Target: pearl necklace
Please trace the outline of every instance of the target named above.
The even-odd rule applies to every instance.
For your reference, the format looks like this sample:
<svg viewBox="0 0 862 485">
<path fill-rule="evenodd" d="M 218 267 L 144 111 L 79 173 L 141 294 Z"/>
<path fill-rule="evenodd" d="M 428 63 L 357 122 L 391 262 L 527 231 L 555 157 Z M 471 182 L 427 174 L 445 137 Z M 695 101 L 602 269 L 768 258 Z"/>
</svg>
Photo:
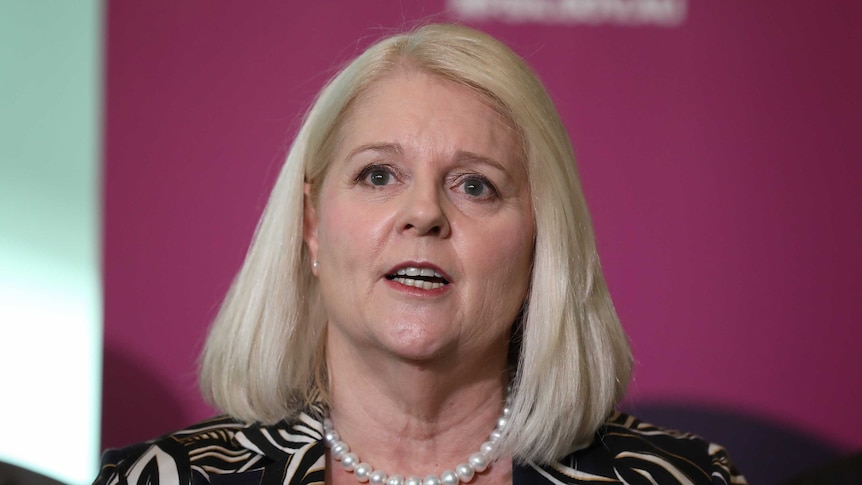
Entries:
<svg viewBox="0 0 862 485">
<path fill-rule="evenodd" d="M 511 411 L 507 401 L 504 407 L 495 428 L 490 434 L 488 440 L 482 444 L 479 451 L 470 455 L 467 461 L 458 465 L 452 470 L 446 470 L 441 475 L 429 474 L 424 479 L 414 475 L 405 478 L 401 475 L 388 476 L 383 470 L 375 470 L 369 463 L 361 462 L 357 454 L 350 452 L 349 446 L 341 439 L 330 418 L 324 418 L 324 442 L 330 449 L 332 457 L 339 462 L 346 471 L 353 471 L 355 478 L 362 483 L 368 482 L 373 485 L 455 485 L 471 481 L 475 474 L 484 472 L 491 464 L 490 459 L 502 435 L 502 431 L 506 427 Z"/>
</svg>

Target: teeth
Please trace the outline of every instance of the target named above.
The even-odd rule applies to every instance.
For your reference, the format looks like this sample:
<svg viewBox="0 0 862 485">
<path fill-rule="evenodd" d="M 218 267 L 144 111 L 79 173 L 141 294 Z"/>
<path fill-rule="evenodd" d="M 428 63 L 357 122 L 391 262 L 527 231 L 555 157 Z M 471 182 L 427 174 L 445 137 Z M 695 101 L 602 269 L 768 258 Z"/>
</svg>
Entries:
<svg viewBox="0 0 862 485">
<path fill-rule="evenodd" d="M 408 267 L 398 270 L 396 274 L 400 276 L 406 276 L 413 277 L 417 276 L 432 277 L 443 278 L 438 272 L 428 268 L 424 268 Z"/>
<path fill-rule="evenodd" d="M 443 283 L 412 279 L 412 278 L 397 277 L 393 280 L 406 286 L 417 287 L 426 290 L 437 289 L 443 287 Z"/>
<path fill-rule="evenodd" d="M 395 277 L 391 279 L 406 286 L 414 287 L 426 290 L 442 288 L 445 284 L 445 279 L 437 272 L 430 268 L 408 267 L 397 270 Z M 419 279 L 419 277 L 424 278 L 434 278 L 443 281 L 428 281 L 424 279 Z"/>
</svg>

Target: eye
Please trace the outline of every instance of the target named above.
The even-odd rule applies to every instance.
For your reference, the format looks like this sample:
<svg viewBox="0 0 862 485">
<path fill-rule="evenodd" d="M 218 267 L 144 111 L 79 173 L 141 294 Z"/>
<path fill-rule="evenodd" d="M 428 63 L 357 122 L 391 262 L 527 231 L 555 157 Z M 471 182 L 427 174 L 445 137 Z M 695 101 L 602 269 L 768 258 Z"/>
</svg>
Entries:
<svg viewBox="0 0 862 485">
<path fill-rule="evenodd" d="M 463 182 L 464 192 L 469 195 L 478 197 L 483 195 L 487 189 L 486 185 L 483 181 L 476 179 L 469 179 Z"/>
<path fill-rule="evenodd" d="M 394 175 L 392 170 L 389 166 L 371 165 L 362 169 L 356 178 L 356 182 L 361 182 L 373 186 L 386 186 L 393 182 Z"/>
<path fill-rule="evenodd" d="M 367 179 L 371 185 L 381 186 L 386 185 L 389 183 L 391 177 L 391 173 L 385 170 L 377 169 L 372 171 L 368 174 Z"/>
<path fill-rule="evenodd" d="M 480 199 L 490 199 L 495 197 L 497 193 L 496 190 L 489 180 L 484 177 L 472 175 L 463 178 L 460 182 L 460 188 L 466 195 Z"/>
</svg>

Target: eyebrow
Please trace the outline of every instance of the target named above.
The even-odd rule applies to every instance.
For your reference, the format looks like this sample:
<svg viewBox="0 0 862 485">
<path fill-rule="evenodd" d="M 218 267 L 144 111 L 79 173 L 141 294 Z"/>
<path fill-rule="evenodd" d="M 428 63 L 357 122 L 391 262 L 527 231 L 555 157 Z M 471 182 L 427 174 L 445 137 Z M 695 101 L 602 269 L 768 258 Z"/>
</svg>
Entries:
<svg viewBox="0 0 862 485">
<path fill-rule="evenodd" d="M 344 161 L 346 162 L 350 160 L 358 154 L 365 151 L 372 151 L 398 155 L 403 155 L 403 149 L 399 143 L 368 143 L 360 146 L 354 149 L 345 157 Z"/>
<path fill-rule="evenodd" d="M 503 165 L 497 161 L 491 158 L 471 152 L 462 150 L 457 152 L 455 158 L 459 163 L 482 164 L 486 164 L 495 168 L 504 173 L 508 173 L 507 172 Z"/>
<path fill-rule="evenodd" d="M 487 165 L 496 169 L 506 176 L 507 179 L 513 177 L 500 162 L 489 157 L 465 150 L 459 150 L 455 154 L 454 160 L 458 163 L 462 164 L 477 165 Z M 396 155 L 400 157 L 404 155 L 404 148 L 398 143 L 374 142 L 376 143 L 368 143 L 359 146 L 350 151 L 344 159 L 345 163 L 350 162 L 351 159 L 360 153 L 369 151 L 392 155 Z"/>
<path fill-rule="evenodd" d="M 397 143 L 368 143 L 353 149 L 343 160 L 348 161 L 360 153 L 367 151 L 379 152 L 398 155 L 400 156 L 404 154 L 403 147 Z M 504 166 L 500 163 L 492 158 L 474 153 L 469 151 L 459 150 L 453 158 L 460 163 L 479 164 L 486 164 L 506 173 Z"/>
</svg>

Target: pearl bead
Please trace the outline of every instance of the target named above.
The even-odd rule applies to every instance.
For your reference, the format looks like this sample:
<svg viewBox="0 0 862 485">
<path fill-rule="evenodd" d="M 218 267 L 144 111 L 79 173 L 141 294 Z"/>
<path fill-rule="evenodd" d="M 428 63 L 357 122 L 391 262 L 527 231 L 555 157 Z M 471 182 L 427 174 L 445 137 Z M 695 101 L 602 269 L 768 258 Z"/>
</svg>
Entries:
<svg viewBox="0 0 862 485">
<path fill-rule="evenodd" d="M 373 470 L 369 464 L 365 463 L 361 463 L 356 466 L 354 470 L 354 474 L 358 481 L 365 482 L 369 481 L 370 475 Z"/>
<path fill-rule="evenodd" d="M 491 441 L 485 441 L 480 447 L 480 451 L 485 454 L 489 455 L 494 451 L 495 447 L 494 443 L 489 442 Z"/>
<path fill-rule="evenodd" d="M 436 475 L 431 474 L 426 476 L 423 481 L 423 485 L 441 485 L 441 479 Z"/>
<path fill-rule="evenodd" d="M 459 485 L 459 478 L 457 474 L 451 470 L 446 470 L 440 475 L 441 481 L 441 485 Z"/>
<path fill-rule="evenodd" d="M 422 479 L 417 476 L 413 475 L 411 476 L 410 476 L 404 481 L 404 485 L 423 485 L 422 483 Z"/>
<path fill-rule="evenodd" d="M 362 483 L 369 482 L 370 485 L 457 485 L 470 482 L 476 474 L 484 472 L 490 465 L 490 459 L 497 447 L 497 442 L 503 437 L 503 430 L 508 426 L 511 409 L 508 404 L 504 406 L 501 416 L 497 420 L 495 429 L 489 434 L 489 439 L 480 446 L 480 451 L 470 456 L 467 461 L 456 466 L 454 470 L 446 470 L 440 475 L 429 474 L 423 479 L 418 476 L 412 475 L 405 479 L 402 475 L 387 476 L 383 470 L 374 470 L 369 463 L 360 463 L 357 454 L 350 452 L 349 446 L 341 440 L 330 418 L 323 418 L 324 429 L 323 442 L 329 447 L 332 458 L 340 462 L 342 467 L 347 471 L 352 471 L 357 480 Z"/>
<path fill-rule="evenodd" d="M 341 460 L 341 464 L 344 469 L 348 471 L 353 471 L 355 466 L 358 464 L 358 458 L 356 454 L 352 453 L 346 453 Z"/>
<path fill-rule="evenodd" d="M 482 453 L 474 453 L 469 457 L 468 462 L 473 469 L 478 473 L 483 472 L 487 468 L 488 464 L 488 460 L 487 456 Z"/>
<path fill-rule="evenodd" d="M 343 459 L 344 455 L 350 451 L 348 446 L 345 442 L 341 441 L 337 441 L 331 446 L 332 457 L 339 461 Z"/>
<path fill-rule="evenodd" d="M 461 481 L 466 483 L 470 481 L 473 477 L 475 472 L 473 468 L 469 464 L 463 463 L 456 466 L 455 472 Z"/>
<path fill-rule="evenodd" d="M 335 443 L 340 440 L 340 436 L 337 432 L 333 430 L 330 430 L 325 433 L 324 438 L 325 443 L 330 447 Z"/>
</svg>

